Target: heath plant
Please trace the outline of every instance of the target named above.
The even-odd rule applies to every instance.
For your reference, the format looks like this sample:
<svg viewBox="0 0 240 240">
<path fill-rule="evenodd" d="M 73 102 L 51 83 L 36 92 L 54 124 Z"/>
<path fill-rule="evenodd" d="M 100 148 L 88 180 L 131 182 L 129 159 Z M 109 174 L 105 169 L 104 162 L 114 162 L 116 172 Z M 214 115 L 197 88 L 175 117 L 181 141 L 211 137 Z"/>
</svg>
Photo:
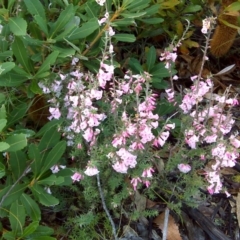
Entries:
<svg viewBox="0 0 240 240">
<path fill-rule="evenodd" d="M 210 76 L 206 79 L 201 78 L 202 67 L 198 76 L 192 76 L 193 85 L 181 94 L 175 91 L 174 84 L 178 79 L 175 63 L 178 54 L 177 50 L 185 39 L 190 26 L 188 19 L 186 29 L 180 38 L 172 40 L 170 45 L 157 60 L 157 49 L 149 45 L 143 49 L 142 59 L 137 59 L 136 54 L 125 61 L 123 66 L 117 61 L 116 52 L 118 47 L 126 43 L 133 46 L 136 39 L 138 24 L 143 21 L 145 25 L 157 27 L 160 22 L 156 17 L 162 3 L 148 0 L 106 0 L 74 1 L 22 0 L 24 1 L 0 1 L 1 38 L 0 53 L 0 85 L 2 89 L 0 95 L 0 126 L 1 134 L 0 151 L 3 153 L 0 158 L 0 218 L 4 220 L 1 229 L 3 239 L 55 239 L 56 234 L 49 223 L 47 227 L 42 224 L 42 217 L 45 210 L 64 214 L 64 225 L 61 229 L 61 234 L 67 234 L 69 239 L 97 239 L 98 236 L 107 239 L 117 239 L 121 234 L 121 225 L 122 211 L 131 220 L 137 220 L 140 216 L 153 217 L 159 213 L 151 210 L 139 211 L 133 210 L 123 203 L 132 199 L 133 195 L 140 192 L 152 200 L 162 198 L 172 210 L 179 211 L 182 203 L 193 205 L 197 203 L 195 197 L 199 197 L 199 188 L 207 188 L 210 194 L 222 191 L 228 193 L 223 187 L 220 172 L 221 168 L 234 166 L 238 153 L 239 141 L 231 130 L 234 123 L 230 109 L 238 103 L 235 97 L 229 97 L 229 90 L 222 97 L 213 93 L 213 83 Z M 39 125 L 29 124 L 28 114 L 32 116 L 35 99 L 44 99 L 45 105 L 39 107 L 49 109 L 48 123 Z M 206 60 L 213 17 L 203 21 L 203 32 L 206 36 L 206 45 L 203 50 L 203 65 Z M 199 169 L 204 170 L 204 176 L 197 174 Z M 99 226 L 98 219 L 104 219 L 103 224 Z M 200 7 L 195 7 L 192 11 L 199 11 Z M 35 112 L 39 114 L 39 108 Z"/>
</svg>

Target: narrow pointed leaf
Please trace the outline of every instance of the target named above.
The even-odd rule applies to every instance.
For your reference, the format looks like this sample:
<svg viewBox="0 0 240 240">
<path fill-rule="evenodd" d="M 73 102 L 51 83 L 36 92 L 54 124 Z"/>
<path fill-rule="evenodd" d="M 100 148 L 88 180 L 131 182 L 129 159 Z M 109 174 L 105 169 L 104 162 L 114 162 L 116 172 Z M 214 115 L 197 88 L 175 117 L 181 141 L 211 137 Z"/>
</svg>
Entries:
<svg viewBox="0 0 240 240">
<path fill-rule="evenodd" d="M 11 168 L 12 171 L 15 179 L 15 181 L 20 177 L 26 168 L 27 166 L 27 159 L 25 153 L 22 151 L 15 151 L 17 152 L 12 152 L 10 153 L 10 157 L 9 161 Z"/>
<path fill-rule="evenodd" d="M 59 161 L 65 151 L 66 147 L 66 143 L 65 141 L 61 141 L 51 150 L 44 161 L 44 165 L 41 170 L 41 174 L 42 174 L 48 170 Z"/>
<path fill-rule="evenodd" d="M 116 34 L 112 37 L 114 38 L 118 41 L 125 42 L 134 42 L 136 41 L 136 37 L 132 34 Z"/>
<path fill-rule="evenodd" d="M 24 193 L 23 193 L 20 199 L 25 208 L 27 213 L 30 217 L 32 220 L 33 221 L 37 221 L 37 222 L 41 220 L 41 212 L 38 204 L 28 195 Z"/>
<path fill-rule="evenodd" d="M 35 232 L 35 231 L 39 225 L 39 222 L 37 221 L 33 221 L 35 222 L 32 222 L 25 228 L 21 237 L 24 238 L 22 237 L 26 237 Z"/>
<path fill-rule="evenodd" d="M 35 144 L 31 144 L 29 147 L 29 151 L 28 152 L 29 158 L 33 161 L 31 165 L 31 168 L 33 172 L 36 178 L 39 173 L 43 163 L 42 164 L 43 158 L 44 157 L 42 157 L 38 148 Z"/>
<path fill-rule="evenodd" d="M 40 17 L 44 19 L 46 18 L 45 13 L 44 7 L 43 6 L 39 0 L 24 0 L 24 2 L 28 10 L 31 15 L 37 15 L 42 16 Z"/>
<path fill-rule="evenodd" d="M 15 67 L 15 63 L 11 62 L 6 62 L 1 64 L 0 65 L 0 75 L 6 74 L 6 73 L 10 71 Z"/>
<path fill-rule="evenodd" d="M 25 219 L 26 215 L 24 206 L 17 200 L 11 204 L 9 218 L 12 231 L 16 233 L 16 235 L 22 235 L 23 231 L 23 227 L 25 223 Z"/>
<path fill-rule="evenodd" d="M 153 67 L 155 63 L 157 55 L 156 54 L 156 50 L 154 46 L 152 46 L 149 50 L 147 54 L 147 62 L 146 60 L 147 68 L 148 72 L 150 72 L 150 71 Z"/>
</svg>

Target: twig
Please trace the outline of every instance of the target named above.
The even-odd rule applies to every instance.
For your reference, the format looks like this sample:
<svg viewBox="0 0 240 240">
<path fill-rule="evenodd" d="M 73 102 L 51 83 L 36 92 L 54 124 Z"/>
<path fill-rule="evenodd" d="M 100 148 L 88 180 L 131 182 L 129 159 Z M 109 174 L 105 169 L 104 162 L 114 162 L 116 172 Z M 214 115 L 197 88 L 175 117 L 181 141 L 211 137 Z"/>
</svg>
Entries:
<svg viewBox="0 0 240 240">
<path fill-rule="evenodd" d="M 162 240 L 167 240 L 167 235 L 168 227 L 169 213 L 169 208 L 166 208 L 165 213 L 164 219 L 163 234 Z"/>
<path fill-rule="evenodd" d="M 117 237 L 115 225 L 109 212 L 106 205 L 103 193 L 100 182 L 100 177 L 98 172 L 97 177 L 97 183 L 101 199 L 103 207 L 110 222 L 112 227 L 112 232 L 115 240 L 119 239 Z"/>
</svg>

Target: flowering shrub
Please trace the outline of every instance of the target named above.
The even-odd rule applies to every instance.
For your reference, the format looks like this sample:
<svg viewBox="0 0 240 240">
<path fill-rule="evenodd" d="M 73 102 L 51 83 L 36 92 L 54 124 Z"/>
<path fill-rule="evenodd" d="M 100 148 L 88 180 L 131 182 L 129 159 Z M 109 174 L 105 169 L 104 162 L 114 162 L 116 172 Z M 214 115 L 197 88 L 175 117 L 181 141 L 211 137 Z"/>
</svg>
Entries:
<svg viewBox="0 0 240 240">
<path fill-rule="evenodd" d="M 174 81 L 178 80 L 174 62 L 189 30 L 189 20 L 186 30 L 175 44 L 175 38 L 158 60 L 155 46 L 146 47 L 142 61 L 130 56 L 127 63 L 118 62 L 114 51 L 119 42 L 131 43 L 137 40 L 131 28 L 137 29 L 138 25 L 159 27 L 159 7 L 166 8 L 163 4 L 153 4 L 150 0 L 98 1 L 55 1 L 24 0 L 18 2 L 0 3 L 3 8 L 0 12 L 1 18 L 2 43 L 0 57 L 1 61 L 0 86 L 7 88 L 9 92 L 0 92 L 0 127 L 2 139 L 0 150 L 3 154 L 0 159 L 0 218 L 9 218 L 10 228 L 1 232 L 4 239 L 47 237 L 54 234 L 53 229 L 41 225 L 42 206 L 58 211 L 64 211 L 64 206 L 70 211 L 66 213 L 66 227 L 73 229 L 71 235 L 75 239 L 91 239 L 98 218 L 105 218 L 112 231 L 107 238 L 112 235 L 117 238 L 115 225 L 107 209 L 111 209 L 114 216 L 118 216 L 122 202 L 136 191 L 141 190 L 150 198 L 156 198 L 155 192 L 159 191 L 174 210 L 182 205 L 171 206 L 172 195 L 180 196 L 187 204 L 193 204 L 195 195 L 200 187 L 206 186 L 210 194 L 223 191 L 220 173 L 221 168 L 234 166 L 238 154 L 239 140 L 232 133 L 229 139 L 225 138 L 234 124 L 230 109 L 238 103 L 235 98 L 230 98 L 227 91 L 222 97 L 213 93 L 213 84 L 210 77 L 204 80 L 200 76 L 192 76 L 192 85 L 181 100 L 179 95 L 174 89 Z M 48 123 L 41 127 L 29 125 L 27 116 L 33 104 L 35 96 L 41 96 L 49 105 L 40 107 L 49 109 Z M 153 216 L 157 212 L 145 211 L 131 214 L 136 218 L 142 215 Z M 209 22 L 205 21 L 202 32 L 208 34 Z M 195 172 L 199 169 L 205 169 L 205 179 Z M 187 10 L 184 14 L 201 10 L 200 6 Z M 172 173 L 177 176 L 177 184 L 170 181 Z M 99 205 L 103 207 L 106 215 L 98 213 Z M 210 34 L 207 39 L 203 60 L 205 59 Z M 213 161 L 210 168 L 205 167 L 207 161 Z M 147 34 L 148 30 L 141 30 L 141 36 Z M 79 217 L 74 214 L 79 211 Z M 163 158 L 168 155 L 164 163 Z"/>
</svg>

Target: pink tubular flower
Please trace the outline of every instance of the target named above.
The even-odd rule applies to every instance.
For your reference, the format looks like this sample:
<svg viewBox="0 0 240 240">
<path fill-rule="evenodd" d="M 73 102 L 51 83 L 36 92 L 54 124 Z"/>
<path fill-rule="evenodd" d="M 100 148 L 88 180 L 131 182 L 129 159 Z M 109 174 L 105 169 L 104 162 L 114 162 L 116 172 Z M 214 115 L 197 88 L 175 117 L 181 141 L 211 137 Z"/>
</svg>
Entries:
<svg viewBox="0 0 240 240">
<path fill-rule="evenodd" d="M 54 108 L 50 107 L 49 110 L 49 111 L 51 115 L 49 118 L 49 120 L 52 120 L 54 118 L 55 119 L 59 119 L 61 117 L 61 113 L 59 109 L 60 108 Z"/>
<path fill-rule="evenodd" d="M 83 180 L 84 176 L 77 172 L 75 172 L 71 177 L 74 183 L 75 181 L 79 182 L 82 178 Z"/>
<path fill-rule="evenodd" d="M 142 182 L 142 180 L 138 177 L 136 178 L 132 178 L 131 183 L 134 189 L 135 192 L 137 189 L 138 182 Z"/>
<path fill-rule="evenodd" d="M 89 176 L 93 176 L 99 173 L 99 171 L 96 167 L 92 167 L 88 166 L 86 170 L 85 169 L 84 173 Z"/>
<path fill-rule="evenodd" d="M 151 166 L 151 168 L 148 168 L 143 171 L 142 176 L 143 177 L 147 177 L 151 178 L 152 176 L 152 172 L 154 172 L 154 170 Z"/>
<path fill-rule="evenodd" d="M 184 173 L 188 173 L 191 169 L 191 166 L 188 164 L 178 164 L 178 168 L 180 172 Z"/>
</svg>

